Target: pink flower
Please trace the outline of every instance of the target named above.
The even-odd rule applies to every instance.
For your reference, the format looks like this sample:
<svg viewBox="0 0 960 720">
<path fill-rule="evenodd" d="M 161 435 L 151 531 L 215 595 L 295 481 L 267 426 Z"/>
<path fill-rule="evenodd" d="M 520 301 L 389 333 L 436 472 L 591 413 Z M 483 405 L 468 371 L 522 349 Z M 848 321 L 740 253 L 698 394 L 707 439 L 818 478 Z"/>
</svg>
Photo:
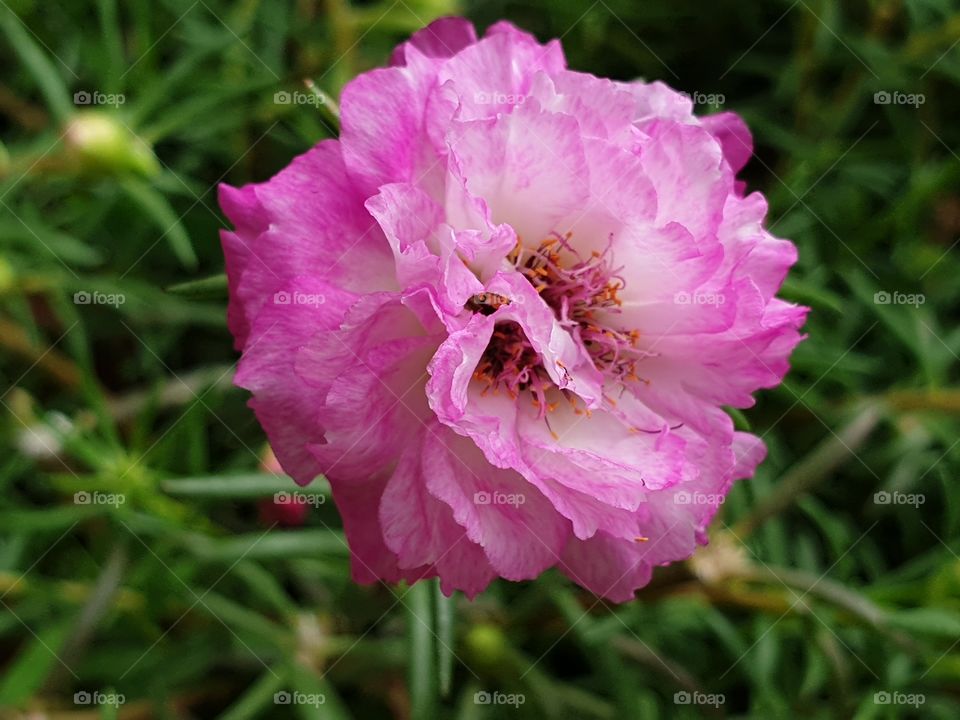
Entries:
<svg viewBox="0 0 960 720">
<path fill-rule="evenodd" d="M 253 392 L 251 403 L 285 471 L 303 484 L 322 473 L 329 478 L 352 552 L 353 575 L 359 583 L 439 576 L 443 590 L 476 595 L 493 579 L 528 580 L 554 566 L 597 595 L 623 602 L 649 581 L 653 567 L 690 557 L 733 480 L 750 476 L 766 451 L 757 437 L 736 431 L 722 406 L 749 407 L 754 391 L 780 384 L 807 310 L 774 297 L 797 254 L 794 245 L 763 230 L 767 206 L 761 193 L 746 194 L 734 177 L 752 154 L 752 140 L 743 120 L 730 112 L 697 119 L 687 98 L 660 83 L 619 83 L 567 70 L 559 41 L 543 44 L 508 23 L 497 23 L 479 41 L 470 22 L 450 17 L 431 24 L 395 50 L 391 66 L 356 77 L 342 92 L 342 137 L 321 142 L 265 184 L 221 188 L 220 203 L 236 229 L 221 233 L 230 285 L 229 324 L 242 355 L 235 383 Z"/>
</svg>

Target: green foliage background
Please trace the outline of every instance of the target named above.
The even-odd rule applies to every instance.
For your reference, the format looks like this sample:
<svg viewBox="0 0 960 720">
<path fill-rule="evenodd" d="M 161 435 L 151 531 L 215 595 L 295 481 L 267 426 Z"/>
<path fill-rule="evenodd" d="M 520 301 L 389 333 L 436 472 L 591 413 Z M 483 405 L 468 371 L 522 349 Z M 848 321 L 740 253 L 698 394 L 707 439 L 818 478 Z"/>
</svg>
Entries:
<svg viewBox="0 0 960 720">
<path fill-rule="evenodd" d="M 958 495 L 960 200 L 960 6 L 950 0 L 562 1 L 499 2 L 296 0 L 104 0 L 54 3 L 5 0 L 0 12 L 0 394 L 0 716 L 63 718 L 375 718 L 958 717 L 960 706 L 960 510 Z M 392 45 L 436 16 L 463 11 L 483 27 L 504 16 L 545 38 L 562 37 L 572 68 L 623 79 L 654 78 L 743 114 L 755 133 L 757 151 L 744 177 L 770 199 L 772 231 L 797 242 L 801 258 L 783 294 L 814 308 L 788 380 L 737 419 L 765 438 L 770 453 L 755 479 L 736 486 L 713 529 L 714 542 L 690 563 L 662 569 L 634 603 L 616 607 L 594 599 L 552 572 L 531 584 L 498 583 L 473 603 L 439 597 L 434 586 L 358 588 L 349 581 L 346 546 L 322 482 L 305 527 L 271 530 L 257 502 L 291 485 L 259 467 L 265 441 L 241 392 L 229 386 L 234 360 L 218 282 L 170 292 L 170 286 L 221 273 L 215 184 L 263 181 L 334 127 L 325 107 L 274 103 L 275 91 L 302 91 L 307 77 L 332 98 L 354 74 L 384 62 Z M 78 703 L 74 692 L 122 693 L 120 707 Z M 477 704 L 477 691 L 523 694 L 520 706 Z M 77 105 L 73 93 L 123 94 L 122 105 Z M 122 505 L 76 502 L 76 492 L 124 494 Z M 913 105 L 877 103 L 876 92 L 923 94 Z M 296 691 L 325 703 L 277 705 L 273 694 Z M 123 296 L 115 305 L 76 303 L 77 292 Z M 878 302 L 884 293 L 923 296 L 912 304 Z"/>
</svg>

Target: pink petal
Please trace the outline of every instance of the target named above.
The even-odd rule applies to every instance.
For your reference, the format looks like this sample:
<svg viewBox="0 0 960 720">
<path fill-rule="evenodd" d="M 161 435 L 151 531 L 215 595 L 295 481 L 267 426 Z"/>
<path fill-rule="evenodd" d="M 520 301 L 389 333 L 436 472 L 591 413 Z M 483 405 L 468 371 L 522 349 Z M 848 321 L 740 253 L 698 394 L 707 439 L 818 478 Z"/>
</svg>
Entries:
<svg viewBox="0 0 960 720">
<path fill-rule="evenodd" d="M 725 157 L 733 172 L 737 173 L 746 165 L 753 153 L 753 145 L 752 136 L 746 124 L 738 114 L 730 112 L 724 112 L 702 117 L 701 122 L 702 126 L 715 136 L 720 143 Z"/>
<path fill-rule="evenodd" d="M 541 112 L 531 100 L 513 113 L 495 119 L 474 121 L 461 124 L 455 137 L 450 140 L 450 149 L 455 158 L 457 172 L 465 178 L 469 193 L 485 199 L 494 223 L 509 223 L 520 238 L 534 246 L 554 231 L 563 229 L 563 219 L 573 217 L 589 200 L 586 162 L 576 120 L 568 116 Z"/>
<path fill-rule="evenodd" d="M 406 61 L 406 48 L 412 46 L 428 57 L 435 58 L 447 58 L 452 57 L 465 48 L 473 44 L 477 41 L 476 31 L 472 23 L 465 19 L 457 17 L 445 17 L 436 20 L 414 33 L 408 41 L 398 45 L 391 56 L 390 65 L 404 65 Z"/>
<path fill-rule="evenodd" d="M 559 515 L 537 489 L 529 484 L 515 471 L 497 468 L 489 464 L 480 450 L 468 440 L 437 424 L 426 438 L 423 459 L 427 489 L 452 509 L 457 523 L 465 528 L 470 539 L 482 547 L 491 565 L 501 577 L 512 580 L 531 579 L 557 562 L 569 533 L 569 523 Z"/>
<path fill-rule="evenodd" d="M 363 207 L 363 196 L 346 181 L 339 144 L 327 140 L 299 157 L 269 181 L 237 189 L 224 185 L 219 186 L 220 204 L 237 229 L 220 234 L 226 259 L 230 291 L 229 322 L 238 347 L 242 347 L 257 312 L 278 290 L 298 276 L 310 274 L 356 291 L 391 285 L 393 270 L 389 249 L 379 231 Z"/>
</svg>

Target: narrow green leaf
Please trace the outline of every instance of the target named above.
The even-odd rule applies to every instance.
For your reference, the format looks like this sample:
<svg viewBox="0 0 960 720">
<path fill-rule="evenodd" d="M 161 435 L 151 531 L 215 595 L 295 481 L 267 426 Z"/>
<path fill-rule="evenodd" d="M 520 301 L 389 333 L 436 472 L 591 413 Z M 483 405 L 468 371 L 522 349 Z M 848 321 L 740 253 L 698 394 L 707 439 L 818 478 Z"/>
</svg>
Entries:
<svg viewBox="0 0 960 720">
<path fill-rule="evenodd" d="M 166 292 L 191 299 L 226 299 L 228 295 L 227 274 L 220 274 L 210 277 L 177 284 L 166 288 Z"/>
<path fill-rule="evenodd" d="M 183 478 L 167 480 L 160 484 L 163 490 L 172 495 L 185 497 L 234 499 L 261 498 L 284 492 L 291 494 L 295 492 L 305 497 L 325 497 L 330 495 L 329 483 L 322 477 L 314 481 L 310 486 L 300 487 L 289 477 L 265 473 L 229 476 L 218 476 Z"/>
<path fill-rule="evenodd" d="M 347 557 L 348 551 L 342 533 L 330 530 L 287 530 L 241 535 L 211 542 L 197 554 L 207 559 L 233 562 L 240 558 L 259 559 L 286 559 L 294 557 Z"/>
<path fill-rule="evenodd" d="M 72 621 L 60 622 L 38 630 L 28 642 L 9 668 L 5 670 L 3 678 L 0 682 L 0 707 L 16 706 L 33 696 L 42 685 L 48 675 L 61 665 L 61 661 L 57 655 L 72 625 Z"/>
<path fill-rule="evenodd" d="M 0 513 L 0 526 L 8 533 L 17 531 L 28 532 L 63 532 L 72 525 L 92 517 L 108 514 L 112 508 L 102 505 L 71 505 L 46 509 L 27 510 L 23 509 L 11 512 Z"/>
<path fill-rule="evenodd" d="M 39 45 L 38 40 L 10 7 L 4 4 L 0 26 L 20 60 L 34 78 L 44 96 L 50 111 L 61 124 L 65 124 L 74 111 L 68 89 L 53 63 Z"/>
<path fill-rule="evenodd" d="M 123 75 L 125 71 L 123 60 L 123 45 L 122 28 L 118 18 L 117 0 L 98 0 L 97 2 L 101 33 L 104 48 L 108 57 L 111 71 L 106 80 L 112 84 L 108 87 L 109 92 L 119 92 L 119 80 Z"/>
<path fill-rule="evenodd" d="M 948 640 L 956 640 L 960 635 L 960 613 L 936 607 L 923 607 L 904 610 L 888 615 L 888 621 L 891 626 L 899 628 L 914 634 L 935 637 L 941 637 Z"/>
<path fill-rule="evenodd" d="M 291 600 L 282 586 L 280 578 L 266 570 L 259 564 L 245 559 L 234 567 L 232 573 L 239 579 L 243 580 L 257 596 L 267 602 L 273 610 L 282 615 L 292 616 L 297 612 L 298 608 L 295 602 Z"/>
<path fill-rule="evenodd" d="M 431 582 L 422 581 L 413 585 L 407 594 L 406 606 L 408 611 L 408 635 L 410 646 L 409 688 L 411 699 L 411 720 L 434 720 L 437 715 L 438 702 L 436 664 L 434 597 L 436 592 Z"/>
<path fill-rule="evenodd" d="M 837 432 L 831 431 L 811 453 L 791 468 L 777 484 L 773 492 L 758 503 L 747 518 L 741 519 L 733 529 L 741 539 L 787 507 L 800 496 L 825 479 L 842 464 L 851 460 L 857 451 L 869 437 L 884 415 L 886 409 L 880 403 L 867 403 L 860 408 L 854 419 Z"/>
<path fill-rule="evenodd" d="M 205 610 L 243 636 L 245 643 L 276 648 L 278 653 L 292 647 L 292 635 L 287 629 L 269 619 L 265 616 L 233 600 L 213 591 L 196 592 L 196 598 L 187 597 L 190 601 L 197 600 L 197 609 Z"/>
<path fill-rule="evenodd" d="M 142 209 L 153 221 L 161 232 L 161 237 L 167 241 L 175 255 L 184 267 L 192 270 L 197 266 L 198 260 L 189 237 L 180 219 L 164 196 L 142 181 L 129 177 L 121 181 L 120 185 L 130 199 Z"/>
<path fill-rule="evenodd" d="M 219 716 L 218 720 L 249 720 L 263 715 L 269 707 L 275 703 L 276 695 L 282 686 L 285 678 L 273 671 L 267 671 L 242 694 L 224 713 Z"/>
<path fill-rule="evenodd" d="M 310 670 L 296 663 L 290 673 L 292 686 L 295 694 L 288 698 L 293 701 L 294 709 L 299 716 L 305 720 L 349 720 L 351 716 L 345 705 L 336 692 L 334 687 L 327 680 L 318 677 Z"/>
<path fill-rule="evenodd" d="M 451 691 L 455 654 L 454 648 L 455 640 L 454 624 L 455 620 L 455 598 L 445 596 L 440 589 L 439 584 L 435 584 L 435 599 L 436 621 L 439 689 L 441 696 L 445 698 L 449 697 Z"/>
<path fill-rule="evenodd" d="M 308 79 L 303 82 L 308 90 L 317 99 L 317 107 L 335 136 L 340 134 L 340 111 L 337 102 L 329 95 L 316 85 L 312 79 Z"/>
</svg>

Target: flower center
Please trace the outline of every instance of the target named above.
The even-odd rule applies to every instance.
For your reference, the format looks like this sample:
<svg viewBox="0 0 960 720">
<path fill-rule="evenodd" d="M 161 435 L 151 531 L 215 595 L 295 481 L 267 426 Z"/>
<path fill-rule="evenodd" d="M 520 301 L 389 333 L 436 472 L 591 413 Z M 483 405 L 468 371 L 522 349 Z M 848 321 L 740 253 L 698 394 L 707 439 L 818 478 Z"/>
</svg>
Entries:
<svg viewBox="0 0 960 720">
<path fill-rule="evenodd" d="M 619 292 L 626 284 L 613 264 L 609 245 L 602 251 L 593 251 L 585 258 L 569 244 L 571 235 L 552 233 L 533 250 L 526 248 L 519 242 L 507 259 L 525 276 L 555 314 L 560 324 L 584 345 L 598 370 L 618 381 L 637 379 L 636 364 L 644 355 L 636 346 L 640 336 L 637 331 L 624 332 L 606 327 L 596 317 L 601 310 L 605 315 L 620 312 Z M 546 393 L 554 387 L 540 357 L 516 321 L 505 321 L 497 324 L 492 337 L 474 373 L 474 378 L 487 384 L 482 392 L 505 390 L 514 398 L 528 389 L 541 416 L 555 408 L 557 404 L 547 402 Z M 483 293 L 470 298 L 465 307 L 473 311 L 489 314 L 509 300 L 498 295 Z M 577 408 L 571 393 L 562 391 L 567 400 Z"/>
<path fill-rule="evenodd" d="M 474 373 L 474 377 L 487 383 L 484 393 L 491 388 L 496 392 L 502 386 L 514 398 L 522 391 L 531 390 L 536 398 L 543 400 L 544 393 L 553 385 L 543 365 L 540 357 L 529 341 L 519 323 L 515 321 L 504 321 L 496 324 L 492 337 Z"/>
<path fill-rule="evenodd" d="M 519 245 L 511 254 L 510 259 L 520 272 L 524 274 L 547 304 L 553 309 L 561 325 L 584 344 L 598 370 L 620 380 L 637 379 L 635 367 L 639 357 L 635 349 L 640 336 L 638 331 L 625 332 L 605 327 L 598 321 L 597 314 L 619 314 L 621 303 L 618 294 L 627 284 L 619 273 L 622 268 L 614 268 L 610 242 L 603 251 L 592 251 L 586 259 L 569 243 L 572 233 L 562 236 L 554 232 L 534 250 L 528 250 Z M 568 259 L 564 262 L 564 250 Z"/>
</svg>

